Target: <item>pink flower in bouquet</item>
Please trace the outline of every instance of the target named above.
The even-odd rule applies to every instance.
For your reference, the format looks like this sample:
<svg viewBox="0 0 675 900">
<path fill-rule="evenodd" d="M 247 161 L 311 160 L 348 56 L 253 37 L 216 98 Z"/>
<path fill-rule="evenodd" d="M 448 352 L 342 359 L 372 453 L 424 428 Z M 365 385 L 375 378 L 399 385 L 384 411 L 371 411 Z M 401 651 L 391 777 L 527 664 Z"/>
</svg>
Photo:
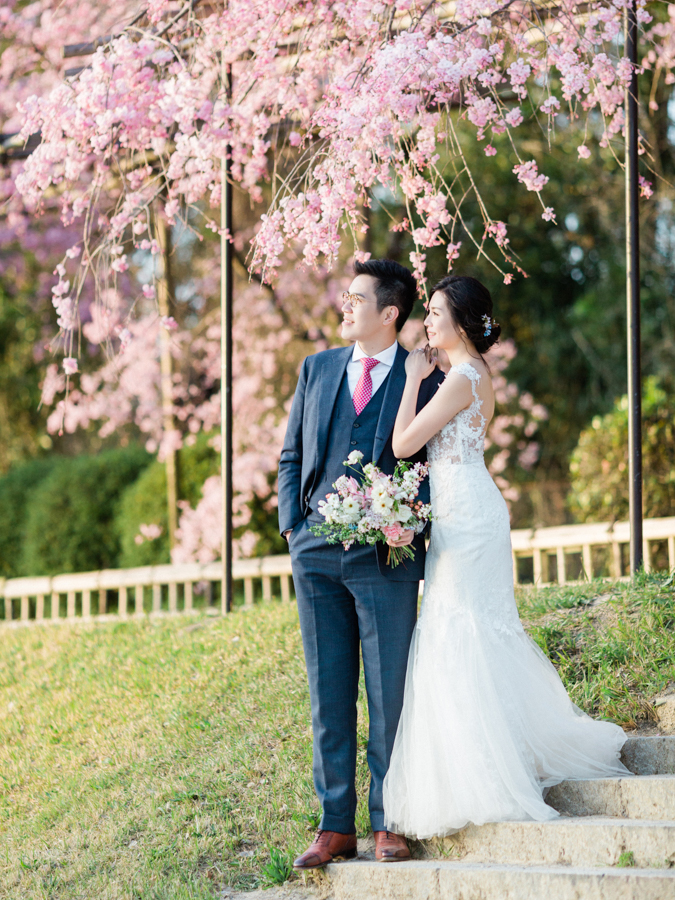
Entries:
<svg viewBox="0 0 675 900">
<path fill-rule="evenodd" d="M 358 482 L 355 478 L 351 476 L 347 478 L 346 484 L 346 488 L 350 494 L 355 495 L 360 495 L 360 486 Z"/>
<path fill-rule="evenodd" d="M 403 535 L 405 530 L 399 523 L 395 523 L 395 524 L 387 526 L 382 527 L 381 530 L 387 539 L 397 540 Z"/>
<path fill-rule="evenodd" d="M 358 481 L 352 476 L 342 475 L 336 481 L 334 486 L 340 495 L 343 497 L 351 496 L 357 498 L 360 493 L 360 486 Z"/>
</svg>

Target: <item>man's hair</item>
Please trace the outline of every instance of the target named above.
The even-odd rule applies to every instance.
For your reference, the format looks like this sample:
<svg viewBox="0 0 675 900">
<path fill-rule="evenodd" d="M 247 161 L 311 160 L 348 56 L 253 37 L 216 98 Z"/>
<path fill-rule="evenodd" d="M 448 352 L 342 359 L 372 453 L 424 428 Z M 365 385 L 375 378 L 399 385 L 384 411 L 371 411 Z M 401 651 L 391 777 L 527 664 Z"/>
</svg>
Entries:
<svg viewBox="0 0 675 900">
<path fill-rule="evenodd" d="M 392 260 L 384 259 L 353 263 L 355 275 L 370 275 L 376 279 L 375 293 L 379 312 L 388 306 L 395 306 L 398 310 L 398 316 L 396 320 L 396 330 L 400 331 L 407 320 L 417 298 L 417 283 L 411 271 L 402 265 Z"/>
</svg>

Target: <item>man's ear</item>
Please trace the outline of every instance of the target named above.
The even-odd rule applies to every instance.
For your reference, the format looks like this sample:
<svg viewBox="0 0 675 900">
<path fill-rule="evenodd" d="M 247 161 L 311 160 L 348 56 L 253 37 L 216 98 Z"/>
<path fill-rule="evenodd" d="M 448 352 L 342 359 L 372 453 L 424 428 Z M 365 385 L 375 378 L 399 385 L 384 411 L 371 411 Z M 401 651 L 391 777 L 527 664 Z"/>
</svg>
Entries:
<svg viewBox="0 0 675 900">
<path fill-rule="evenodd" d="M 386 325 L 394 324 L 399 316 L 399 309 L 395 306 L 389 306 L 386 310 L 384 319 L 383 320 L 383 324 Z"/>
</svg>

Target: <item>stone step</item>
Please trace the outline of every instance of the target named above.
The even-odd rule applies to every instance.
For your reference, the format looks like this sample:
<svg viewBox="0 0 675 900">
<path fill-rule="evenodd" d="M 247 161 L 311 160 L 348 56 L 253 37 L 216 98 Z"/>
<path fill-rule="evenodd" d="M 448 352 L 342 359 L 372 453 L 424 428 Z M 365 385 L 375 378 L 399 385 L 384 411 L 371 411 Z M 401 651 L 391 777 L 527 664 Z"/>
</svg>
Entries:
<svg viewBox="0 0 675 900">
<path fill-rule="evenodd" d="M 630 868 L 575 868 L 564 866 L 515 866 L 433 860 L 389 863 L 356 860 L 328 865 L 327 870 L 335 900 L 544 900 L 666 900 L 675 896 L 675 870 L 650 870 Z"/>
<path fill-rule="evenodd" d="M 560 812 L 572 816 L 586 816 L 591 815 L 614 816 L 634 819 L 675 820 L 675 775 L 670 774 L 596 779 L 585 781 L 566 781 L 551 788 L 546 796 L 546 802 Z"/>
<path fill-rule="evenodd" d="M 636 736 L 629 737 L 623 748 L 621 758 L 624 764 L 632 772 L 638 775 L 675 774 L 675 736 L 657 736 L 643 737 Z"/>
<path fill-rule="evenodd" d="M 675 867 L 675 821 L 650 822 L 642 820 L 602 817 L 562 818 L 546 822 L 527 821 L 494 823 L 481 826 L 469 825 L 453 836 L 420 842 L 410 842 L 413 855 L 422 858 L 442 858 L 473 862 L 532 865 L 613 866 L 619 862 L 622 853 L 631 852 L 636 866 L 653 867 Z M 374 845 L 371 838 L 359 842 L 359 855 L 374 858 Z"/>
</svg>

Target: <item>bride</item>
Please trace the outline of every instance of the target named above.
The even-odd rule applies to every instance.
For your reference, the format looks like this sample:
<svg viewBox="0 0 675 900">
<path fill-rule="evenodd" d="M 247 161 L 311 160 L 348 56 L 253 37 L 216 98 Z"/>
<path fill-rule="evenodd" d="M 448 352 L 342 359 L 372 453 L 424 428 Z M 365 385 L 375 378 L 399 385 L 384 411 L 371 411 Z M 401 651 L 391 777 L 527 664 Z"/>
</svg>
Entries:
<svg viewBox="0 0 675 900">
<path fill-rule="evenodd" d="M 488 368 L 482 356 L 499 337 L 500 327 L 492 318 L 492 299 L 487 289 L 473 277 L 447 276 L 434 289 L 425 321 L 430 347 L 447 352 L 452 367 L 432 401 L 415 415 L 419 384 L 435 367 L 423 350 L 413 352 L 406 360 L 407 380 L 393 435 L 393 450 L 398 457 L 411 457 L 427 444 L 433 521 L 426 565 L 422 609 L 411 643 L 402 713 L 384 789 L 385 820 L 388 830 L 420 838 L 451 834 L 466 825 L 520 819 L 547 820 L 559 814 L 542 800 L 544 789 L 567 779 L 586 779 L 629 774 L 618 758 L 626 736 L 617 725 L 589 718 L 571 702 L 553 666 L 524 631 L 514 601 L 509 512 L 483 461 L 484 436 L 494 410 L 494 396 Z"/>
</svg>

